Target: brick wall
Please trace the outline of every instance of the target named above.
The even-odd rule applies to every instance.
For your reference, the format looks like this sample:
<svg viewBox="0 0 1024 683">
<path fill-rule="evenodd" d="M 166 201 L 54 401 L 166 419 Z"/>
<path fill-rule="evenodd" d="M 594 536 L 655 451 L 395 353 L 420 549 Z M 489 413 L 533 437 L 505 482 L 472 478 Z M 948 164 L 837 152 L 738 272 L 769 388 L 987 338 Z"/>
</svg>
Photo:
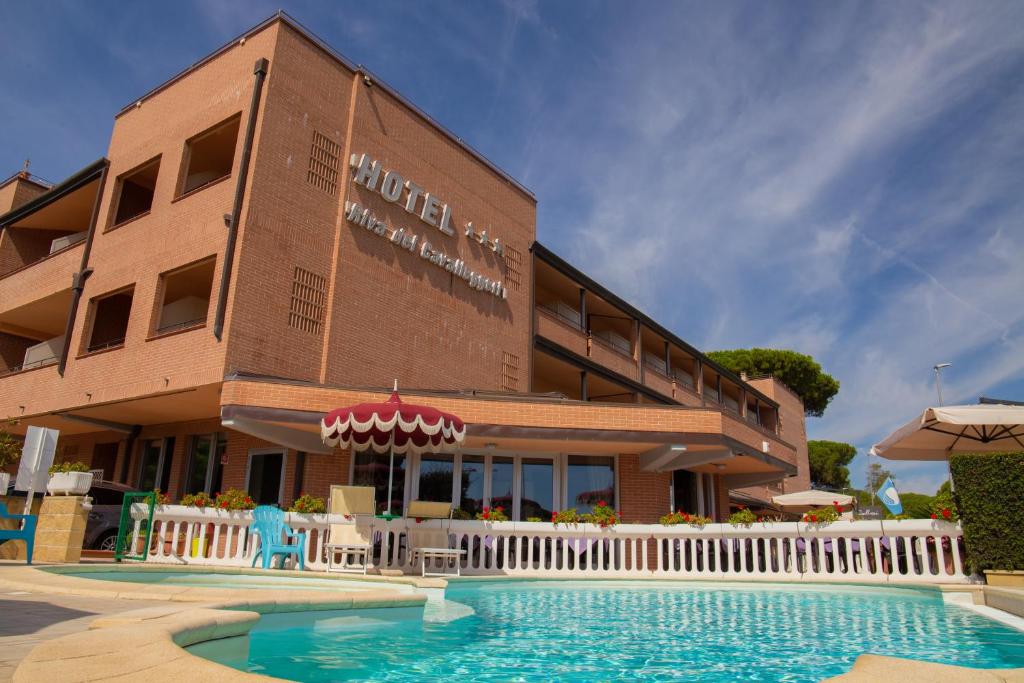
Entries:
<svg viewBox="0 0 1024 683">
<path fill-rule="evenodd" d="M 666 472 L 642 472 L 639 467 L 639 456 L 635 454 L 620 454 L 618 460 L 619 470 L 618 475 L 620 500 L 618 506 L 624 522 L 629 523 L 656 523 L 660 517 L 666 514 L 671 508 L 670 494 L 671 474 Z"/>
</svg>

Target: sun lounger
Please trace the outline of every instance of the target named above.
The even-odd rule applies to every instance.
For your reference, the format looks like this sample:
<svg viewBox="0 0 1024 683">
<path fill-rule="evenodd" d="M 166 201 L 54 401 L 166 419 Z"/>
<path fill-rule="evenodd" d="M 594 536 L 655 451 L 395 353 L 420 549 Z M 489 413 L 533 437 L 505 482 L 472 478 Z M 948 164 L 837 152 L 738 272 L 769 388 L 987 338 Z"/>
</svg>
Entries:
<svg viewBox="0 0 1024 683">
<path fill-rule="evenodd" d="M 371 525 L 375 509 L 375 489 L 371 487 L 339 486 L 331 486 L 329 513 L 333 515 L 344 515 L 352 518 L 352 523 L 330 523 L 328 541 L 325 546 L 329 571 L 356 573 L 366 573 L 372 557 L 373 547 L 373 538 Z"/>
<path fill-rule="evenodd" d="M 461 558 L 466 554 L 465 550 L 451 547 L 450 538 L 450 523 L 453 510 L 450 503 L 444 502 L 411 501 L 407 510 L 407 517 L 411 522 L 408 528 L 408 541 L 413 563 L 419 557 L 422 576 L 449 576 L 453 573 L 445 571 L 454 564 L 454 575 L 459 576 L 461 572 Z M 435 519 L 448 520 L 448 527 L 436 528 L 423 528 L 414 520 Z M 441 572 L 428 572 L 428 563 L 432 567 L 437 560 L 441 561 Z"/>
</svg>

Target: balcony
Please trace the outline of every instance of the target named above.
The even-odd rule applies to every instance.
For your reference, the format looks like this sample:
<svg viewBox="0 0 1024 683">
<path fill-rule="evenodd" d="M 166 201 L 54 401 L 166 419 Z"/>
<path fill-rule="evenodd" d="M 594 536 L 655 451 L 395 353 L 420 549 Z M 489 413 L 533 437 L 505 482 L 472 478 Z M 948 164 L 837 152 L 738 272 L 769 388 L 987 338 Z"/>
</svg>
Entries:
<svg viewBox="0 0 1024 683">
<path fill-rule="evenodd" d="M 643 383 L 651 389 L 667 397 L 673 397 L 675 388 L 670 378 L 658 370 L 651 368 L 645 364 Z"/>
<path fill-rule="evenodd" d="M 64 349 L 64 334 L 69 306 L 71 301 L 71 289 L 64 289 L 48 296 L 0 312 L 0 373 L 7 374 L 33 369 L 56 363 Z"/>
<path fill-rule="evenodd" d="M 597 334 L 591 336 L 590 357 L 596 363 L 630 379 L 638 380 L 638 370 L 636 361 L 617 343 Z"/>
<path fill-rule="evenodd" d="M 48 297 L 68 288 L 72 278 L 80 263 L 84 243 L 80 241 L 71 244 L 40 259 L 0 276 L 0 312 L 10 311 Z"/>
<path fill-rule="evenodd" d="M 551 341 L 580 356 L 586 357 L 588 353 L 587 346 L 587 337 L 579 327 L 578 322 L 574 325 L 572 321 L 558 314 L 547 307 L 538 306 L 535 311 L 535 334 Z"/>
</svg>

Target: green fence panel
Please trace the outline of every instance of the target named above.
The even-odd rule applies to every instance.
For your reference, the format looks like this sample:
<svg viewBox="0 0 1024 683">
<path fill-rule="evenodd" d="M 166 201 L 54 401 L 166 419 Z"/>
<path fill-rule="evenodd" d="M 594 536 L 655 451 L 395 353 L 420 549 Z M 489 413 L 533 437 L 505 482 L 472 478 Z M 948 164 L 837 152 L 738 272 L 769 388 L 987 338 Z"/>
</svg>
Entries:
<svg viewBox="0 0 1024 683">
<path fill-rule="evenodd" d="M 149 545 L 149 535 L 151 531 L 156 501 L 152 492 L 130 492 L 125 494 L 120 517 L 115 549 L 115 561 L 120 562 L 124 560 L 143 561 L 147 560 Z M 138 503 L 147 505 L 147 515 L 140 525 L 139 536 L 136 542 L 132 544 L 132 538 L 135 522 L 131 513 L 133 506 Z"/>
</svg>

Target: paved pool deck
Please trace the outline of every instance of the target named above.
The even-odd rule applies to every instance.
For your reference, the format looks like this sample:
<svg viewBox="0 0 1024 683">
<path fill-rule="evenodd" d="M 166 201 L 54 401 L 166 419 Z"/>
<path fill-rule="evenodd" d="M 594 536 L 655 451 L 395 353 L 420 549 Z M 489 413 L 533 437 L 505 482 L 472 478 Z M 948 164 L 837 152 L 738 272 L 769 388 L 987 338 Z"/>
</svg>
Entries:
<svg viewBox="0 0 1024 683">
<path fill-rule="evenodd" d="M 87 630 L 91 622 L 98 618 L 132 610 L 164 604 L 158 601 L 116 600 L 52 594 L 21 590 L 0 589 L 0 670 L 0 682 L 12 681 L 16 666 L 37 646 L 53 639 Z"/>
</svg>

